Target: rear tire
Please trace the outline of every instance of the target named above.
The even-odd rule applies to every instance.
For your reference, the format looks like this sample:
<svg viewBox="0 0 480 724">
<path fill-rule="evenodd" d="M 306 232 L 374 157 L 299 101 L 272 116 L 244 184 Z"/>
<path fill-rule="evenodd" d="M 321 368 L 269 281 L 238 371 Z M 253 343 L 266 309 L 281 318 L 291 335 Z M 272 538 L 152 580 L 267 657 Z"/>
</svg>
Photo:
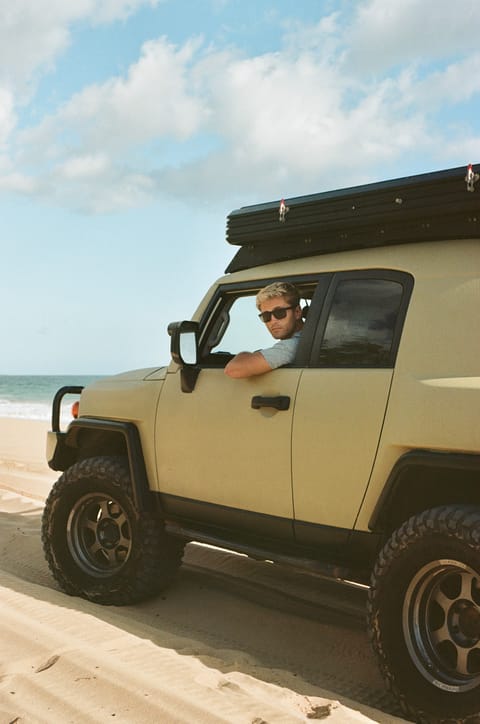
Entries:
<svg viewBox="0 0 480 724">
<path fill-rule="evenodd" d="M 480 510 L 474 506 L 452 505 L 432 509 L 411 518 L 392 535 L 380 554 L 372 575 L 368 604 L 368 622 L 372 644 L 388 687 L 399 701 L 405 713 L 419 722 L 454 723 L 478 722 L 480 715 Z"/>
<path fill-rule="evenodd" d="M 42 541 L 46 560 L 55 579 L 66 593 L 80 596 L 101 604 L 126 605 L 154 596 L 170 584 L 181 562 L 184 543 L 164 533 L 162 521 L 154 513 L 137 511 L 134 505 L 128 465 L 124 459 L 115 457 L 95 457 L 76 463 L 64 473 L 53 487 L 47 499 L 42 519 Z"/>
</svg>

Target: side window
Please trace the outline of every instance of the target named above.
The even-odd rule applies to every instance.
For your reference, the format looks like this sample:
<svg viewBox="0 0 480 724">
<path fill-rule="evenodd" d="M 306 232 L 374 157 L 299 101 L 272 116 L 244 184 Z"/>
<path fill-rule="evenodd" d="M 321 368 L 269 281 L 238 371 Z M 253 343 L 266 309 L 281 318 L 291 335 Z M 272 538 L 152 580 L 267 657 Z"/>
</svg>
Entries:
<svg viewBox="0 0 480 724">
<path fill-rule="evenodd" d="M 272 341 L 267 329 L 258 319 L 256 307 L 256 290 L 249 293 L 238 296 L 228 293 L 218 299 L 212 314 L 205 328 L 205 333 L 200 347 L 201 355 L 200 363 L 207 367 L 224 367 L 228 360 L 237 353 L 244 351 L 252 351 L 270 346 Z"/>
<path fill-rule="evenodd" d="M 262 324 L 258 318 L 255 295 L 238 297 L 234 300 L 228 312 L 228 324 L 221 339 L 216 347 L 212 351 L 216 351 L 220 350 L 234 354 L 243 351 L 251 351 L 262 348 L 268 347 L 272 344 L 272 340 L 264 324 Z"/>
<path fill-rule="evenodd" d="M 270 347 L 278 341 L 272 337 L 266 325 L 259 319 L 256 304 L 256 295 L 260 287 L 236 290 L 226 287 L 221 290 L 203 324 L 200 346 L 201 364 L 205 366 L 224 366 L 230 357 L 242 351 L 254 351 Z M 303 281 L 293 280 L 299 290 L 301 296 L 300 303 L 303 310 L 310 305 L 318 281 L 310 276 Z M 265 279 L 261 286 L 265 286 L 269 281 Z"/>
<path fill-rule="evenodd" d="M 335 290 L 320 349 L 318 365 L 329 367 L 389 367 L 392 363 L 392 350 L 404 289 L 403 285 L 397 281 L 375 278 L 340 280 Z"/>
</svg>

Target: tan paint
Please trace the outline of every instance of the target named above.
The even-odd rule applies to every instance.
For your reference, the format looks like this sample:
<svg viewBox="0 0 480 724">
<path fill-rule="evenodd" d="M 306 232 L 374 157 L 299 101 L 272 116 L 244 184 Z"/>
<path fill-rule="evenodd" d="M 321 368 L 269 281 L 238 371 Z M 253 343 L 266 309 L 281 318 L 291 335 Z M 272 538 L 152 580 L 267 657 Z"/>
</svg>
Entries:
<svg viewBox="0 0 480 724">
<path fill-rule="evenodd" d="M 410 272 L 415 280 L 395 370 L 369 370 L 282 369 L 250 380 L 230 380 L 218 369 L 203 369 L 192 394 L 181 392 L 179 368 L 172 362 L 167 370 L 142 370 L 103 380 L 84 390 L 79 414 L 108 419 L 133 421 L 139 428 L 151 489 L 199 500 L 289 518 L 295 513 L 299 520 L 349 528 L 358 516 L 356 527 L 367 531 L 370 517 L 395 461 L 407 451 L 421 448 L 449 451 L 479 452 L 480 368 L 480 243 L 477 239 L 370 249 L 292 260 L 227 275 L 212 285 L 192 318 L 199 320 L 219 284 L 286 277 L 328 271 L 383 268 Z M 290 395 L 292 402 L 289 412 L 250 409 L 252 395 Z M 55 441 L 49 440 L 49 456 Z"/>
<path fill-rule="evenodd" d="M 180 393 L 180 374 L 169 374 L 163 388 L 157 417 L 156 440 L 159 488 L 164 492 L 227 506 L 288 518 L 292 517 L 291 467 L 291 430 L 293 407 L 300 371 L 293 369 L 281 369 L 250 379 L 234 380 L 227 377 L 221 369 L 202 369 L 193 393 Z M 288 411 L 279 411 L 270 408 L 252 409 L 251 400 L 254 395 L 273 396 L 290 395 L 292 403 Z"/>
<path fill-rule="evenodd" d="M 392 370 L 310 369 L 303 372 L 296 401 L 292 443 L 295 516 L 298 520 L 345 528 L 352 528 L 367 486 L 374 461 L 386 407 Z"/>
</svg>

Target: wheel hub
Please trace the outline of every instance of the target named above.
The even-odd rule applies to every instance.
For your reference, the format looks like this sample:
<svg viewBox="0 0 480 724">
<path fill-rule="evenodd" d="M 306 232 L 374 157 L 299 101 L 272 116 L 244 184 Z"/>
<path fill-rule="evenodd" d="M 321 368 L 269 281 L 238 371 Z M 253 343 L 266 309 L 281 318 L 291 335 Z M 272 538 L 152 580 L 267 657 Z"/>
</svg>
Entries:
<svg viewBox="0 0 480 724">
<path fill-rule="evenodd" d="M 129 558 L 133 546 L 131 523 L 127 514 L 118 501 L 103 493 L 89 493 L 78 500 L 72 508 L 67 523 L 67 543 L 71 554 L 75 562 L 84 572 L 90 576 L 98 578 L 108 577 L 120 571 Z"/>
<path fill-rule="evenodd" d="M 111 520 L 104 520 L 99 523 L 97 530 L 97 536 L 99 541 L 103 547 L 109 550 L 113 549 L 118 543 L 120 539 L 120 533 L 117 524 Z"/>
</svg>

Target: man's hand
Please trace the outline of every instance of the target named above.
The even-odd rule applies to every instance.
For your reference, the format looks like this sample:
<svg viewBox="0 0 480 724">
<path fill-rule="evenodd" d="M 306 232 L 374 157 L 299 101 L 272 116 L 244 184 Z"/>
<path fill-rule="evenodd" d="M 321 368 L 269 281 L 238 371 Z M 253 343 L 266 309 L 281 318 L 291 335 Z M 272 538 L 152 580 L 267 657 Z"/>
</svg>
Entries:
<svg viewBox="0 0 480 724">
<path fill-rule="evenodd" d="M 262 374 L 268 372 L 272 369 L 261 352 L 241 352 L 228 362 L 224 370 L 225 374 L 232 378 L 244 378 Z"/>
</svg>

